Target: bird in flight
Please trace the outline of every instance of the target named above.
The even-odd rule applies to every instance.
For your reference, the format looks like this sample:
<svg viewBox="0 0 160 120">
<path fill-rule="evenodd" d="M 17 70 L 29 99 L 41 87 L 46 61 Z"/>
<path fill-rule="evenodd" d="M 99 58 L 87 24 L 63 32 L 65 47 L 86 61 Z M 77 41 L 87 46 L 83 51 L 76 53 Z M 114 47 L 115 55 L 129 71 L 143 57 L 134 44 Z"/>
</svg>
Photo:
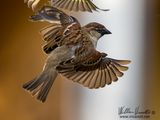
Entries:
<svg viewBox="0 0 160 120">
<path fill-rule="evenodd" d="M 25 3 L 27 3 L 28 7 L 32 8 L 32 10 L 36 10 L 36 9 L 42 1 L 42 4 L 47 4 L 47 3 L 52 6 L 55 7 L 71 11 L 84 11 L 82 12 L 86 11 L 91 12 L 99 10 L 106 11 L 110 10 L 108 9 L 101 9 L 94 4 L 91 0 L 24 0 Z"/>
<path fill-rule="evenodd" d="M 108 30 L 107 30 L 105 26 L 99 23 L 93 22 L 88 24 L 84 26 L 81 26 L 77 19 L 72 16 L 70 16 L 61 11 L 56 8 L 48 6 L 45 6 L 35 14 L 30 17 L 30 20 L 35 21 L 46 21 L 52 23 L 40 31 L 41 34 L 45 42 L 45 44 L 43 47 L 44 52 L 48 55 L 42 71 L 39 75 L 32 80 L 24 84 L 23 88 L 30 92 L 32 95 L 37 97 L 37 99 L 44 103 L 48 94 L 58 74 L 59 74 L 72 81 L 80 84 L 91 89 L 103 88 L 106 84 L 108 85 L 118 80 L 118 77 L 123 77 L 123 71 L 126 71 L 129 67 L 125 66 L 131 62 L 128 60 L 120 60 L 114 59 L 107 57 L 107 54 L 96 50 L 97 42 L 103 35 L 112 33 Z"/>
</svg>

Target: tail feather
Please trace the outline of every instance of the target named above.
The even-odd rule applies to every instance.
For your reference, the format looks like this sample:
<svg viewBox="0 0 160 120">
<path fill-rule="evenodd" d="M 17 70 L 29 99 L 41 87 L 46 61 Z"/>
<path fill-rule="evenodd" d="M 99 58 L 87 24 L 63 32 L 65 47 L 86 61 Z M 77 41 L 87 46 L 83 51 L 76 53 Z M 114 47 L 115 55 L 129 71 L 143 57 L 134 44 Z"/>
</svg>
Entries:
<svg viewBox="0 0 160 120">
<path fill-rule="evenodd" d="M 51 73 L 49 72 L 44 72 L 34 79 L 28 82 L 23 85 L 23 88 L 30 92 L 33 96 L 38 96 L 36 97 L 39 101 L 44 102 L 45 102 L 48 94 L 50 90 L 57 75 L 57 74 L 55 71 Z"/>
<path fill-rule="evenodd" d="M 49 81 L 45 84 L 43 84 L 42 88 L 39 92 L 38 97 L 37 95 L 37 99 L 43 101 L 41 102 L 45 102 L 45 101 L 50 90 L 52 86 L 54 81 L 52 80 Z"/>
</svg>

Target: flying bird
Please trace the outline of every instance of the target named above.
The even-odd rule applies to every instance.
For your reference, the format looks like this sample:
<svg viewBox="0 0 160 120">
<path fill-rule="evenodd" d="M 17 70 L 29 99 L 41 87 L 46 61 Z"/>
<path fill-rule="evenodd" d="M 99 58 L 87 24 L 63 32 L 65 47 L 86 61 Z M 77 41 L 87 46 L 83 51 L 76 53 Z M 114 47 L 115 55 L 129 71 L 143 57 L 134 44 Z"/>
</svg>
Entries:
<svg viewBox="0 0 160 120">
<path fill-rule="evenodd" d="M 48 5 L 52 5 L 51 6 L 63 9 L 71 11 L 84 11 L 82 12 L 86 11 L 91 12 L 99 10 L 106 11 L 110 10 L 108 9 L 101 9 L 94 4 L 91 0 L 24 0 L 25 3 L 27 3 L 28 7 L 35 11 L 37 7 L 38 7 L 41 2 L 43 2 L 43 4 L 47 4 L 48 2 Z"/>
<path fill-rule="evenodd" d="M 35 21 L 46 21 L 51 23 L 51 25 L 44 28 L 40 32 L 45 42 L 43 49 L 48 55 L 42 71 L 37 77 L 23 85 L 23 88 L 30 92 L 34 97 L 35 95 L 39 101 L 45 102 L 48 94 L 58 74 L 60 74 L 70 80 L 80 84 L 91 89 L 101 88 L 108 84 L 108 85 L 118 80 L 118 77 L 123 77 L 123 71 L 126 71 L 129 67 L 125 66 L 131 62 L 128 60 L 118 60 L 107 57 L 107 54 L 96 50 L 97 43 L 100 38 L 104 35 L 111 33 L 105 26 L 99 23 L 93 22 L 86 25 L 82 27 L 76 18 L 68 15 L 61 11 L 56 8 L 48 6 L 45 6 L 35 14 L 30 17 L 30 20 Z"/>
</svg>

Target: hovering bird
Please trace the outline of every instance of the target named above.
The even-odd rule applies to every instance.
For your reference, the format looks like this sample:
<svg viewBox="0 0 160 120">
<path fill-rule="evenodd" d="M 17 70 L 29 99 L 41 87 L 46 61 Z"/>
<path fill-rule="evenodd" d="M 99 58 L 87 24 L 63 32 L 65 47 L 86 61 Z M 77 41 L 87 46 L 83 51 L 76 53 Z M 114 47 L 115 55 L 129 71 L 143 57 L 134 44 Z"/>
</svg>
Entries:
<svg viewBox="0 0 160 120">
<path fill-rule="evenodd" d="M 104 87 L 107 83 L 108 85 L 118 80 L 118 77 L 123 77 L 123 72 L 121 71 L 125 71 L 129 68 L 126 65 L 131 62 L 128 60 L 118 60 L 107 57 L 107 53 L 102 53 L 96 50 L 97 42 L 103 35 L 112 33 L 108 30 L 107 30 L 105 26 L 99 23 L 93 22 L 86 25 L 82 27 L 81 26 L 77 19 L 72 16 L 69 16 L 56 8 L 48 6 L 44 6 L 43 8 L 34 15 L 30 17 L 30 20 L 35 21 L 45 21 L 53 23 L 40 31 L 45 42 L 43 49 L 48 55 L 48 57 L 46 61 L 43 69 L 41 73 L 34 79 L 24 84 L 23 88 L 32 93 L 33 96 L 37 96 L 37 99 L 45 103 L 45 101 L 54 81 L 59 73 L 60 74 L 70 80 L 92 89 L 97 88 Z"/>
<path fill-rule="evenodd" d="M 51 6 L 63 9 L 71 11 L 81 11 L 85 12 L 86 11 L 91 12 L 99 10 L 103 11 L 107 11 L 110 9 L 101 9 L 98 7 L 90 0 L 24 0 L 25 3 L 27 3 L 28 7 L 33 8 L 31 9 L 35 11 L 38 6 L 41 2 L 41 1 L 44 3 L 42 4 L 47 4 L 48 2 L 48 5 L 52 5 Z"/>
</svg>

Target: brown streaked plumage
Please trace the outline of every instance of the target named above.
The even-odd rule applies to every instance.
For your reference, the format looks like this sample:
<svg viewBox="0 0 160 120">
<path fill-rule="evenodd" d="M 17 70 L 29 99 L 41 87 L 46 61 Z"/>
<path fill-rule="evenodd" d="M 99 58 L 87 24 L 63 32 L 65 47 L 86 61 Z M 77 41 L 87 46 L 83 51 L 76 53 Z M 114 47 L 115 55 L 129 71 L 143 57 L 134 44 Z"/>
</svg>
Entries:
<svg viewBox="0 0 160 120">
<path fill-rule="evenodd" d="M 58 73 L 65 77 L 86 87 L 91 88 L 99 88 L 118 80 L 118 77 L 123 77 L 123 71 L 126 71 L 129 67 L 125 66 L 131 62 L 128 60 L 118 60 L 107 57 L 107 53 L 102 53 L 96 50 L 97 42 L 103 35 L 112 33 L 106 29 L 102 24 L 94 22 L 88 24 L 82 27 L 76 18 L 69 16 L 61 11 L 53 7 L 45 6 L 34 15 L 29 18 L 33 21 L 47 21 L 53 24 L 41 30 L 42 36 L 45 42 L 43 49 L 48 55 L 46 62 L 42 71 L 39 76 L 23 85 L 23 88 L 32 93 L 32 95 L 37 96 L 37 99 L 43 102 L 45 101 L 53 83 Z"/>
<path fill-rule="evenodd" d="M 29 5 L 27 6 L 33 9 L 31 10 L 35 10 L 41 1 L 46 2 L 47 4 L 47 1 L 48 1 L 48 6 L 49 5 L 53 6 L 54 7 L 60 8 L 65 10 L 74 11 L 80 11 L 84 12 L 86 11 L 91 12 L 99 10 L 103 11 L 107 11 L 110 9 L 101 9 L 94 4 L 92 4 L 94 3 L 90 0 L 25 0 L 23 1 Z"/>
</svg>

